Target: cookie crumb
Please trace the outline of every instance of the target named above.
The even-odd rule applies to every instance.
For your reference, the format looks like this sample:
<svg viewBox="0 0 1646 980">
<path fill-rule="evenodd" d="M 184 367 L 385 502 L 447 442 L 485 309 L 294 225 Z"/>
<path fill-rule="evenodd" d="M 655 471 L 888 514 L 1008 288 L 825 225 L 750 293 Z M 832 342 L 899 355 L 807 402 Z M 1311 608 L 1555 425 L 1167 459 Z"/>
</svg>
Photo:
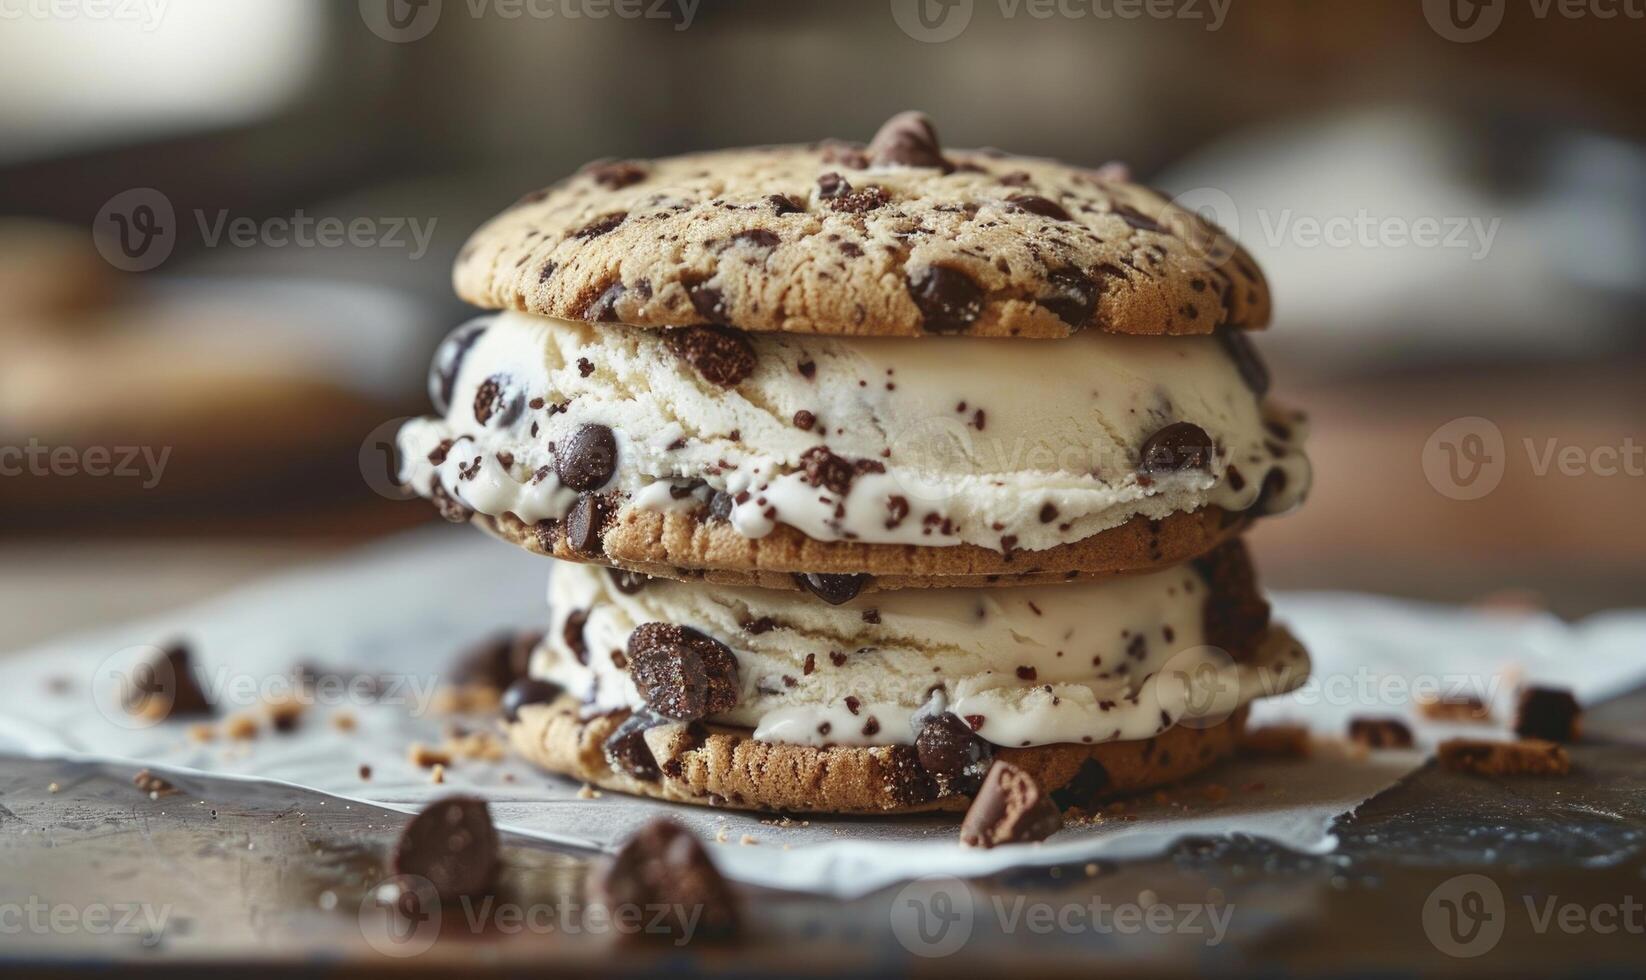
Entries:
<svg viewBox="0 0 1646 980">
<path fill-rule="evenodd" d="M 1446 741 L 1440 745 L 1437 753 L 1440 764 L 1448 770 L 1479 775 L 1515 775 L 1564 776 L 1570 772 L 1570 758 L 1565 749 L 1552 741 L 1537 739 L 1522 739 L 1511 743 L 1459 738 Z"/>
<path fill-rule="evenodd" d="M 142 769 L 133 778 L 133 782 L 140 791 L 148 795 L 150 799 L 158 799 L 159 797 L 179 792 L 175 786 L 165 779 L 153 773 L 147 769 Z"/>
<path fill-rule="evenodd" d="M 1391 749 L 1410 748 L 1413 744 L 1413 736 L 1410 728 L 1399 719 L 1382 717 L 1370 718 L 1352 718 L 1349 725 L 1348 737 L 1351 741 L 1371 749 Z"/>
<path fill-rule="evenodd" d="M 207 723 L 197 723 L 190 726 L 188 730 L 188 735 L 191 740 L 198 743 L 212 743 L 218 738 L 218 731 L 214 725 Z"/>
<path fill-rule="evenodd" d="M 332 716 L 332 725 L 341 732 L 354 732 L 357 728 L 358 723 L 356 717 L 352 712 L 340 711 Z"/>
<path fill-rule="evenodd" d="M 601 793 L 593 788 L 589 783 L 583 783 L 577 793 L 577 798 L 584 800 L 591 800 L 601 798 Z"/>
<path fill-rule="evenodd" d="M 1569 742 L 1578 740 L 1581 730 L 1581 708 L 1569 689 L 1530 686 L 1523 689 L 1519 695 L 1514 730 L 1516 735 L 1526 738 L 1557 742 Z"/>
<path fill-rule="evenodd" d="M 51 782 L 47 788 L 49 794 L 57 794 L 60 790 L 60 785 L 56 782 Z"/>
<path fill-rule="evenodd" d="M 1422 697 L 1417 700 L 1417 709 L 1420 716 L 1430 721 L 1485 723 L 1490 721 L 1491 714 L 1490 707 L 1472 693 Z"/>
<path fill-rule="evenodd" d="M 446 767 L 442 764 L 437 763 L 432 766 L 430 781 L 435 784 L 443 784 L 445 781 L 445 775 Z"/>
<path fill-rule="evenodd" d="M 236 741 L 246 741 L 256 738 L 259 732 L 259 727 L 255 718 L 250 713 L 241 713 L 230 717 L 224 724 L 223 731 L 227 738 Z"/>
<path fill-rule="evenodd" d="M 358 776 L 363 781 L 369 781 L 372 777 L 373 772 L 372 767 L 366 764 L 360 764 L 358 768 Z"/>
<path fill-rule="evenodd" d="M 752 846 L 758 843 L 757 839 L 751 835 L 747 834 L 742 834 L 739 840 L 739 844 L 742 846 Z"/>
<path fill-rule="evenodd" d="M 1311 746 L 1309 730 L 1303 725 L 1271 725 L 1247 730 L 1240 739 L 1240 752 L 1245 755 L 1266 758 L 1289 758 L 1294 759 L 1307 758 L 1310 754 Z"/>
<path fill-rule="evenodd" d="M 419 743 L 413 743 L 408 750 L 408 760 L 421 768 L 428 768 L 436 766 L 443 767 L 452 763 L 450 754 L 440 749 Z"/>
</svg>

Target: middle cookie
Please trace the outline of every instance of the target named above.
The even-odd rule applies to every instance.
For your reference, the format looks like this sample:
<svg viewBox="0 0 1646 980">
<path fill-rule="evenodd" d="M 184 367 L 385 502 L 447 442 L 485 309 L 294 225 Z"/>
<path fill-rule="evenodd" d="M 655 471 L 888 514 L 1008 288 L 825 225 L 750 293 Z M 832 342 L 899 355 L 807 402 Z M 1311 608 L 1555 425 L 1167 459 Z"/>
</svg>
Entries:
<svg viewBox="0 0 1646 980">
<path fill-rule="evenodd" d="M 1254 517 L 1291 508 L 1309 488 L 1301 419 L 1264 398 L 1261 368 L 1244 336 L 1134 337 L 1088 332 L 1055 342 L 969 338 L 900 339 L 746 334 L 713 326 L 661 331 L 504 313 L 480 318 L 454 332 L 436 357 L 429 387 L 440 416 L 409 422 L 400 435 L 407 482 L 454 520 L 473 519 L 500 535 L 558 558 L 602 562 L 661 576 L 814 591 L 837 602 L 868 588 L 1053 581 L 1176 565 L 1233 537 Z"/>
</svg>

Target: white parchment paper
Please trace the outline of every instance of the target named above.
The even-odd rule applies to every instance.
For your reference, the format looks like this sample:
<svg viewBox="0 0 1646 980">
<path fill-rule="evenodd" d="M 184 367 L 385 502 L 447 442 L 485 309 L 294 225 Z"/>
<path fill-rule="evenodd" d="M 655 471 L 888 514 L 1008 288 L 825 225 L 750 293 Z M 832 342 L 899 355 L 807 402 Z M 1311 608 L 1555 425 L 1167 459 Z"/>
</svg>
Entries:
<svg viewBox="0 0 1646 980">
<path fill-rule="evenodd" d="M 281 781 L 343 798 L 411 811 L 438 795 L 461 790 L 485 796 L 503 828 L 569 845 L 608 849 L 648 818 L 669 812 L 712 841 L 723 871 L 750 883 L 850 897 L 925 874 L 978 875 L 1011 866 L 1149 856 L 1190 835 L 1249 834 L 1299 851 L 1324 852 L 1335 846 L 1330 824 L 1422 763 L 1421 746 L 1454 732 L 1490 733 L 1489 728 L 1415 724 L 1412 700 L 1426 691 L 1471 691 L 1492 701 L 1500 731 L 1518 680 L 1545 680 L 1572 688 L 1589 704 L 1646 682 L 1646 612 L 1607 614 L 1573 626 L 1541 614 L 1487 613 L 1344 594 L 1276 595 L 1277 612 L 1312 650 L 1316 679 L 1293 695 L 1259 704 L 1252 720 L 1304 722 L 1323 735 L 1339 735 L 1350 717 L 1381 713 L 1414 721 L 1421 749 L 1357 759 L 1329 750 L 1309 761 L 1237 761 L 1134 808 L 1135 817 L 1065 829 L 1043 844 L 973 851 L 958 847 L 953 818 L 771 820 L 735 812 L 666 805 L 608 793 L 591 798 L 577 783 L 537 772 L 517 760 L 456 762 L 440 786 L 406 756 L 411 742 L 440 743 L 447 726 L 486 727 L 491 718 L 453 719 L 430 710 L 434 690 L 458 650 L 503 628 L 542 628 L 548 562 L 457 528 L 415 532 L 321 567 L 284 575 L 203 605 L 0 658 L 0 751 L 34 756 L 111 759 L 184 771 Z M 240 742 L 191 740 L 187 723 L 139 724 L 115 705 L 117 682 L 140 646 L 187 638 L 221 715 L 255 708 L 264 698 L 291 693 L 291 668 L 305 660 L 345 678 L 362 671 L 384 679 L 371 698 L 340 682 L 317 690 L 296 731 Z M 349 732 L 334 723 L 338 714 L 354 716 Z"/>
</svg>

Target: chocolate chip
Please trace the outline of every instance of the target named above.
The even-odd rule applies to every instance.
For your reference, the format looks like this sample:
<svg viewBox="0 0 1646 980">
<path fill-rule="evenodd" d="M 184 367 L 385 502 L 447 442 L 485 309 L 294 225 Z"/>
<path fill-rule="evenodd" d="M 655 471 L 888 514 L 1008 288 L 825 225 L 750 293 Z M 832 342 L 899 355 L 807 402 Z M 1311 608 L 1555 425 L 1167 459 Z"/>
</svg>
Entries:
<svg viewBox="0 0 1646 980">
<path fill-rule="evenodd" d="M 1020 680 L 1031 681 L 1037 680 L 1037 669 L 1032 666 L 1018 666 L 1015 671 L 1016 675 Z"/>
<path fill-rule="evenodd" d="M 485 801 L 473 797 L 451 796 L 432 802 L 410 821 L 399 838 L 392 857 L 392 870 L 397 874 L 419 876 L 429 881 L 443 902 L 484 896 L 491 891 L 501 867 L 499 840 Z"/>
<path fill-rule="evenodd" d="M 619 280 L 610 283 L 584 305 L 579 315 L 584 320 L 591 322 L 618 322 L 617 304 L 626 293 L 626 288 Z"/>
<path fill-rule="evenodd" d="M 1058 203 L 1042 196 L 1027 194 L 1013 194 L 1006 199 L 1012 209 L 1031 213 L 1061 221 L 1072 220 L 1068 211 Z"/>
<path fill-rule="evenodd" d="M 1580 733 L 1581 708 L 1570 690 L 1542 687 L 1528 687 L 1519 694 L 1514 731 L 1518 736 L 1556 742 L 1576 741 Z"/>
<path fill-rule="evenodd" d="M 1073 777 L 1062 787 L 1051 794 L 1054 804 L 1061 809 L 1076 807 L 1089 810 L 1095 806 L 1101 794 L 1108 789 L 1112 781 L 1106 769 L 1094 759 L 1089 758 L 1083 761 Z"/>
<path fill-rule="evenodd" d="M 1373 749 L 1396 748 L 1410 748 L 1413 744 L 1413 735 L 1410 729 L 1403 721 L 1393 718 L 1355 718 L 1350 720 L 1349 737 L 1351 741 Z"/>
<path fill-rule="evenodd" d="M 213 714 L 213 708 L 194 671 L 192 650 L 179 640 L 162 648 L 154 656 L 136 666 L 123 692 L 123 701 L 128 712 L 156 720 Z"/>
<path fill-rule="evenodd" d="M 946 712 L 924 723 L 916 738 L 916 749 L 920 763 L 928 772 L 951 779 L 959 779 L 968 775 L 978 778 L 982 777 L 982 764 L 991 754 L 989 744 L 979 737 L 962 721 L 952 714 Z M 969 792 L 970 788 L 960 791 Z"/>
<path fill-rule="evenodd" d="M 732 237 L 732 244 L 743 245 L 762 250 L 770 250 L 775 248 L 781 240 L 778 234 L 767 229 L 750 229 L 738 233 Z"/>
<path fill-rule="evenodd" d="M 654 622 L 641 625 L 634 630 L 628 641 L 628 653 L 631 664 L 630 674 L 641 696 L 655 713 L 668 718 L 688 721 L 731 710 L 739 700 L 737 660 L 724 644 L 689 627 Z"/>
<path fill-rule="evenodd" d="M 1140 450 L 1139 473 L 1148 476 L 1192 470 L 1209 471 L 1214 453 L 1212 438 L 1200 426 L 1186 422 L 1178 422 L 1167 426 L 1150 436 L 1143 444 Z"/>
<path fill-rule="evenodd" d="M 868 153 L 874 166 L 904 166 L 937 168 L 948 174 L 954 170 L 954 165 L 943 156 L 935 128 L 928 117 L 915 111 L 897 113 L 883 124 L 869 144 Z"/>
<path fill-rule="evenodd" d="M 797 371 L 805 378 L 809 380 L 814 379 L 816 372 L 816 363 L 810 359 L 797 364 Z"/>
<path fill-rule="evenodd" d="M 834 493 L 844 496 L 849 493 L 857 471 L 851 462 L 831 452 L 827 447 L 817 446 L 806 451 L 800 458 L 805 474 L 806 481 L 813 486 L 825 488 Z"/>
<path fill-rule="evenodd" d="M 611 190 L 617 190 L 644 181 L 649 174 L 647 167 L 635 161 L 623 160 L 601 160 L 585 165 L 583 172 L 591 177 L 597 183 Z"/>
<path fill-rule="evenodd" d="M 626 595 L 634 595 L 642 591 L 651 580 L 650 576 L 637 572 L 625 569 L 607 567 L 606 572 L 614 587 L 620 592 Z"/>
<path fill-rule="evenodd" d="M 1113 207 L 1113 213 L 1134 229 L 1144 230 L 1157 233 L 1166 233 L 1167 229 L 1163 225 L 1134 208 L 1129 206 L 1117 203 Z"/>
<path fill-rule="evenodd" d="M 724 324 L 727 319 L 723 295 L 719 289 L 703 283 L 694 283 L 687 286 L 688 297 L 697 313 L 714 324 Z"/>
<path fill-rule="evenodd" d="M 910 278 L 907 284 L 911 297 L 923 318 L 923 328 L 929 332 L 954 332 L 966 330 L 983 312 L 984 289 L 965 273 L 947 266 L 931 266 L 918 276 Z"/>
<path fill-rule="evenodd" d="M 766 200 L 773 206 L 775 214 L 779 216 L 796 213 L 804 213 L 806 208 L 787 195 L 774 194 L 768 196 Z"/>
<path fill-rule="evenodd" d="M 1055 804 L 1028 772 L 1014 765 L 997 759 L 991 767 L 963 820 L 960 837 L 963 844 L 974 847 L 987 848 L 1009 843 L 1023 843 L 1044 840 L 1062 827 L 1062 818 Z"/>
<path fill-rule="evenodd" d="M 1278 467 L 1273 467 L 1266 473 L 1258 495 L 1248 513 L 1255 517 L 1269 516 L 1283 509 L 1278 500 L 1284 492 L 1287 485 L 1287 473 Z"/>
<path fill-rule="evenodd" d="M 1053 504 L 1049 502 L 1043 505 L 1039 512 L 1038 517 L 1040 523 L 1045 524 L 1053 522 L 1059 515 L 1058 508 Z"/>
<path fill-rule="evenodd" d="M 839 605 L 854 599 L 871 580 L 871 576 L 866 574 L 840 574 L 794 573 L 792 577 L 804 590 L 808 591 L 832 605 Z"/>
<path fill-rule="evenodd" d="M 589 609 L 574 609 L 567 614 L 562 627 L 562 641 L 580 663 L 585 665 L 589 664 L 589 655 L 585 635 L 585 628 L 589 613 Z"/>
<path fill-rule="evenodd" d="M 530 678 L 522 678 L 515 681 L 504 691 L 501 701 L 501 711 L 505 720 L 512 723 L 518 721 L 520 708 L 528 705 L 552 703 L 563 693 L 563 688 L 551 682 Z"/>
<path fill-rule="evenodd" d="M 828 172 L 818 178 L 819 196 L 826 199 L 832 199 L 842 197 L 852 192 L 852 185 L 838 173 Z"/>
<path fill-rule="evenodd" d="M 740 332 L 724 327 L 699 325 L 668 331 L 667 338 L 670 349 L 689 364 L 709 383 L 726 388 L 734 387 L 750 375 L 756 366 L 756 354 L 748 338 Z"/>
<path fill-rule="evenodd" d="M 572 234 L 573 238 L 583 240 L 599 237 L 609 233 L 614 230 L 626 220 L 627 212 L 615 212 L 597 218 L 580 228 Z"/>
<path fill-rule="evenodd" d="M 844 166 L 851 169 L 865 169 L 869 164 L 869 158 L 862 144 L 835 139 L 823 140 L 819 145 L 823 162 L 829 164 Z"/>
<path fill-rule="evenodd" d="M 798 428 L 804 431 L 811 431 L 816 424 L 816 418 L 815 414 L 807 410 L 798 410 L 793 417 L 793 424 Z"/>
<path fill-rule="evenodd" d="M 609 514 L 609 508 L 604 498 L 594 494 L 580 494 L 564 518 L 567 545 L 581 555 L 594 556 L 603 554 L 603 534 Z"/>
<path fill-rule="evenodd" d="M 490 636 L 468 647 L 460 653 L 447 672 L 448 681 L 456 684 L 489 687 L 501 692 L 516 680 L 525 676 L 531 654 L 543 637 L 542 632 L 528 631 L 504 631 Z"/>
<path fill-rule="evenodd" d="M 734 501 L 731 495 L 723 491 L 715 490 L 709 499 L 709 511 L 712 518 L 720 520 L 729 520 L 734 508 Z"/>
<path fill-rule="evenodd" d="M 656 781 L 662 776 L 656 759 L 645 739 L 645 732 L 649 729 L 664 724 L 663 720 L 645 713 L 636 712 L 620 724 L 604 742 L 603 749 L 606 760 L 611 767 L 642 781 Z"/>
<path fill-rule="evenodd" d="M 703 846 L 684 826 L 660 817 L 640 829 L 591 877 L 591 895 L 614 916 L 628 909 L 663 910 L 655 914 L 647 912 L 647 927 L 631 933 L 644 939 L 682 942 L 691 939 L 719 940 L 732 937 L 740 930 L 741 914 L 735 892 L 720 875 Z"/>
<path fill-rule="evenodd" d="M 448 411 L 458 375 L 469 351 L 486 331 L 490 321 L 482 320 L 468 323 L 455 329 L 442 341 L 431 363 L 428 379 L 428 388 L 431 401 L 436 412 L 443 415 Z"/>
<path fill-rule="evenodd" d="M 1271 374 L 1252 342 L 1242 329 L 1225 326 L 1217 329 L 1215 335 L 1229 354 L 1246 385 L 1260 398 L 1267 394 L 1271 386 Z"/>
<path fill-rule="evenodd" d="M 571 489 L 585 492 L 599 489 L 609 481 L 615 470 L 618 454 L 617 444 L 612 430 L 603 424 L 583 424 L 555 453 L 555 469 L 560 482 Z"/>
<path fill-rule="evenodd" d="M 1271 612 L 1269 604 L 1262 596 L 1248 552 L 1241 542 L 1234 540 L 1193 561 L 1195 568 L 1207 583 L 1207 594 L 1203 608 L 1204 636 L 1206 643 L 1224 650 L 1237 659 L 1243 659 L 1255 650 L 1257 644 L 1268 630 Z"/>
<path fill-rule="evenodd" d="M 1050 273 L 1046 280 L 1047 291 L 1037 298 L 1036 302 L 1049 310 L 1071 327 L 1077 329 L 1088 325 L 1097 307 L 1100 290 L 1093 280 L 1078 270 L 1066 269 Z"/>
<path fill-rule="evenodd" d="M 832 210 L 844 213 L 863 213 L 882 207 L 890 201 L 890 196 L 884 189 L 877 186 L 872 186 L 842 194 L 835 195 L 828 199 Z"/>
<path fill-rule="evenodd" d="M 479 424 L 486 425 L 495 417 L 498 427 L 507 427 L 517 421 L 524 410 L 524 399 L 522 393 L 512 390 L 512 381 L 508 376 L 499 374 L 487 378 L 477 390 L 473 408 L 473 416 Z"/>
</svg>

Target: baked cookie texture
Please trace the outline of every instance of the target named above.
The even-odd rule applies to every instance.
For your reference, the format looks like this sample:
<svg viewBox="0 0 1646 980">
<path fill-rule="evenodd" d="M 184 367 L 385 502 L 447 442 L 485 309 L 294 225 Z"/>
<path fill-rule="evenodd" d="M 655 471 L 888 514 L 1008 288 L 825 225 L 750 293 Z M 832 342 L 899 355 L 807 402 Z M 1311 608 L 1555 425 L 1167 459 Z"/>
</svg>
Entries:
<svg viewBox="0 0 1646 980">
<path fill-rule="evenodd" d="M 657 577 L 725 585 L 793 590 L 806 588 L 796 575 L 868 576 L 859 583 L 858 591 L 1042 584 L 1153 570 L 1183 563 L 1236 539 L 1250 523 L 1250 516 L 1210 507 L 1195 512 L 1178 512 L 1156 520 L 1141 517 L 1078 542 L 1039 552 L 1007 554 L 968 544 L 946 548 L 816 541 L 784 525 L 763 538 L 748 538 L 712 516 L 619 506 L 583 551 L 556 521 L 527 525 L 509 513 L 500 518 L 471 515 L 472 522 L 501 539 L 560 560 L 613 566 Z"/>
<path fill-rule="evenodd" d="M 948 334 L 1056 339 L 1086 328 L 1129 334 L 1206 334 L 1221 326 L 1261 328 L 1272 314 L 1269 287 L 1249 254 L 1201 216 L 1126 178 L 1121 168 L 1088 169 L 992 151 L 943 150 L 925 117 L 906 113 L 889 121 L 869 146 L 838 142 L 728 150 L 647 161 L 602 161 L 517 203 L 479 229 L 460 252 L 453 278 L 458 295 L 477 306 L 594 322 L 617 322 L 646 327 L 719 324 L 747 331 L 899 336 Z"/>
<path fill-rule="evenodd" d="M 970 788 L 951 787 L 922 768 L 916 750 L 907 745 L 818 747 L 755 741 L 748 730 L 701 724 L 669 724 L 645 730 L 645 745 L 656 765 L 656 775 L 645 779 L 613 766 L 604 747 L 630 714 L 626 711 L 580 718 L 581 702 L 564 696 L 551 703 L 525 706 L 506 728 L 511 745 L 524 758 L 549 771 L 576 778 L 603 789 L 670 801 L 745 810 L 799 813 L 884 814 L 964 811 L 971 801 Z M 1102 801 L 1181 781 L 1234 754 L 1248 711 L 1241 709 L 1222 722 L 1205 728 L 1174 727 L 1151 739 L 1087 745 L 1063 744 L 998 750 L 995 755 L 1031 773 L 1062 807 L 1088 808 Z"/>
</svg>

